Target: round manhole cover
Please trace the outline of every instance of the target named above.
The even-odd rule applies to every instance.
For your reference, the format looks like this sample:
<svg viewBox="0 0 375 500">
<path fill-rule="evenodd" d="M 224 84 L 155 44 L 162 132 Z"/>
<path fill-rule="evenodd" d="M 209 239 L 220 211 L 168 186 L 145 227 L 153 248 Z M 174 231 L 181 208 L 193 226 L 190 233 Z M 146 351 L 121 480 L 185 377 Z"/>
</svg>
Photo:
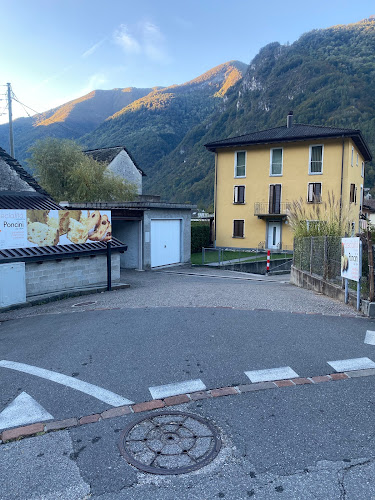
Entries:
<svg viewBox="0 0 375 500">
<path fill-rule="evenodd" d="M 221 447 L 221 440 L 214 426 L 206 420 L 198 416 L 180 412 L 169 412 L 167 413 L 158 413 L 138 420 L 129 424 L 121 434 L 119 446 L 121 453 L 130 464 L 145 472 L 166 475 L 189 473 L 206 465 L 216 457 Z"/>
<path fill-rule="evenodd" d="M 86 301 L 88 302 L 83 302 L 77 303 L 72 305 L 72 307 L 80 307 L 85 306 L 92 305 L 96 304 L 96 301 Z"/>
</svg>

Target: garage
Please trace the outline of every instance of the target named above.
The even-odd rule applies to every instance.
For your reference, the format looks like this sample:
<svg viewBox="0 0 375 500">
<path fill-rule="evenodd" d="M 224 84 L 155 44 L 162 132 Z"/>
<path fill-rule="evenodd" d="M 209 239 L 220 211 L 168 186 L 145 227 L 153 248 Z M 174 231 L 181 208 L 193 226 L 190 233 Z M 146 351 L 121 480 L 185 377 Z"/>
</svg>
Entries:
<svg viewBox="0 0 375 500">
<path fill-rule="evenodd" d="M 181 219 L 151 219 L 151 267 L 155 267 L 177 263 L 181 262 Z"/>
</svg>

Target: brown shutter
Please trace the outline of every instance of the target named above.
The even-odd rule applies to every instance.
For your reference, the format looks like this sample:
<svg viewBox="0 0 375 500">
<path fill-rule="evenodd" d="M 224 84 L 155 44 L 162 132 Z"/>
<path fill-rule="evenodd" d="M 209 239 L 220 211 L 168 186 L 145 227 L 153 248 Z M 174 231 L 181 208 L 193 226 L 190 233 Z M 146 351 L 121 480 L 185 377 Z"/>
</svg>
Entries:
<svg viewBox="0 0 375 500">
<path fill-rule="evenodd" d="M 269 212 L 270 214 L 274 213 L 274 185 L 270 185 L 269 198 Z"/>
<path fill-rule="evenodd" d="M 275 200 L 274 201 L 274 212 L 272 213 L 279 214 L 280 214 L 280 210 L 281 194 L 281 184 L 277 184 L 275 185 L 274 196 Z"/>
</svg>

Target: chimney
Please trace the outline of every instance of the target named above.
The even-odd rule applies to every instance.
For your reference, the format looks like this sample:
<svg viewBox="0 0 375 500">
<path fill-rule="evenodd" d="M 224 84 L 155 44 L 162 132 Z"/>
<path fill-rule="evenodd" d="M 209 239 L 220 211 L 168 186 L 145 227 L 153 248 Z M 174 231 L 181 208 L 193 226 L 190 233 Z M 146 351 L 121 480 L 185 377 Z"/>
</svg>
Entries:
<svg viewBox="0 0 375 500">
<path fill-rule="evenodd" d="M 287 116 L 287 128 L 291 128 L 293 124 L 293 111 L 290 111 Z"/>
</svg>

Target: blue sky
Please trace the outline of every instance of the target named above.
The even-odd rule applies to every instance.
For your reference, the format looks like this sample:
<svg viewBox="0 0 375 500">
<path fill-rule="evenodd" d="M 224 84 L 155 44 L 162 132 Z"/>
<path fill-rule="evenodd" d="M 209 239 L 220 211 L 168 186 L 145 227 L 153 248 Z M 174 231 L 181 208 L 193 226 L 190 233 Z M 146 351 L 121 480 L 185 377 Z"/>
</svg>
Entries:
<svg viewBox="0 0 375 500">
<path fill-rule="evenodd" d="M 335 25 L 356 22 L 375 13 L 374 0 L 317 0 L 307 3 L 294 0 L 268 0 L 263 2 L 248 0 L 184 0 L 133 1 L 123 0 L 19 0 L 12 2 L 0 0 L 1 14 L 0 47 L 0 85 L 10 82 L 18 100 L 38 111 L 42 112 L 94 90 L 133 86 L 138 87 L 166 86 L 185 82 L 226 61 L 235 59 L 248 63 L 264 45 L 274 41 L 293 43 L 303 32 Z M 25 116 L 25 111 L 14 102 L 14 116 Z M 0 117 L 0 122 L 7 122 L 7 113 Z M 0 100 L 0 113 L 6 101 Z M 5 87 L 0 87 L 0 95 L 5 91 Z"/>
</svg>

